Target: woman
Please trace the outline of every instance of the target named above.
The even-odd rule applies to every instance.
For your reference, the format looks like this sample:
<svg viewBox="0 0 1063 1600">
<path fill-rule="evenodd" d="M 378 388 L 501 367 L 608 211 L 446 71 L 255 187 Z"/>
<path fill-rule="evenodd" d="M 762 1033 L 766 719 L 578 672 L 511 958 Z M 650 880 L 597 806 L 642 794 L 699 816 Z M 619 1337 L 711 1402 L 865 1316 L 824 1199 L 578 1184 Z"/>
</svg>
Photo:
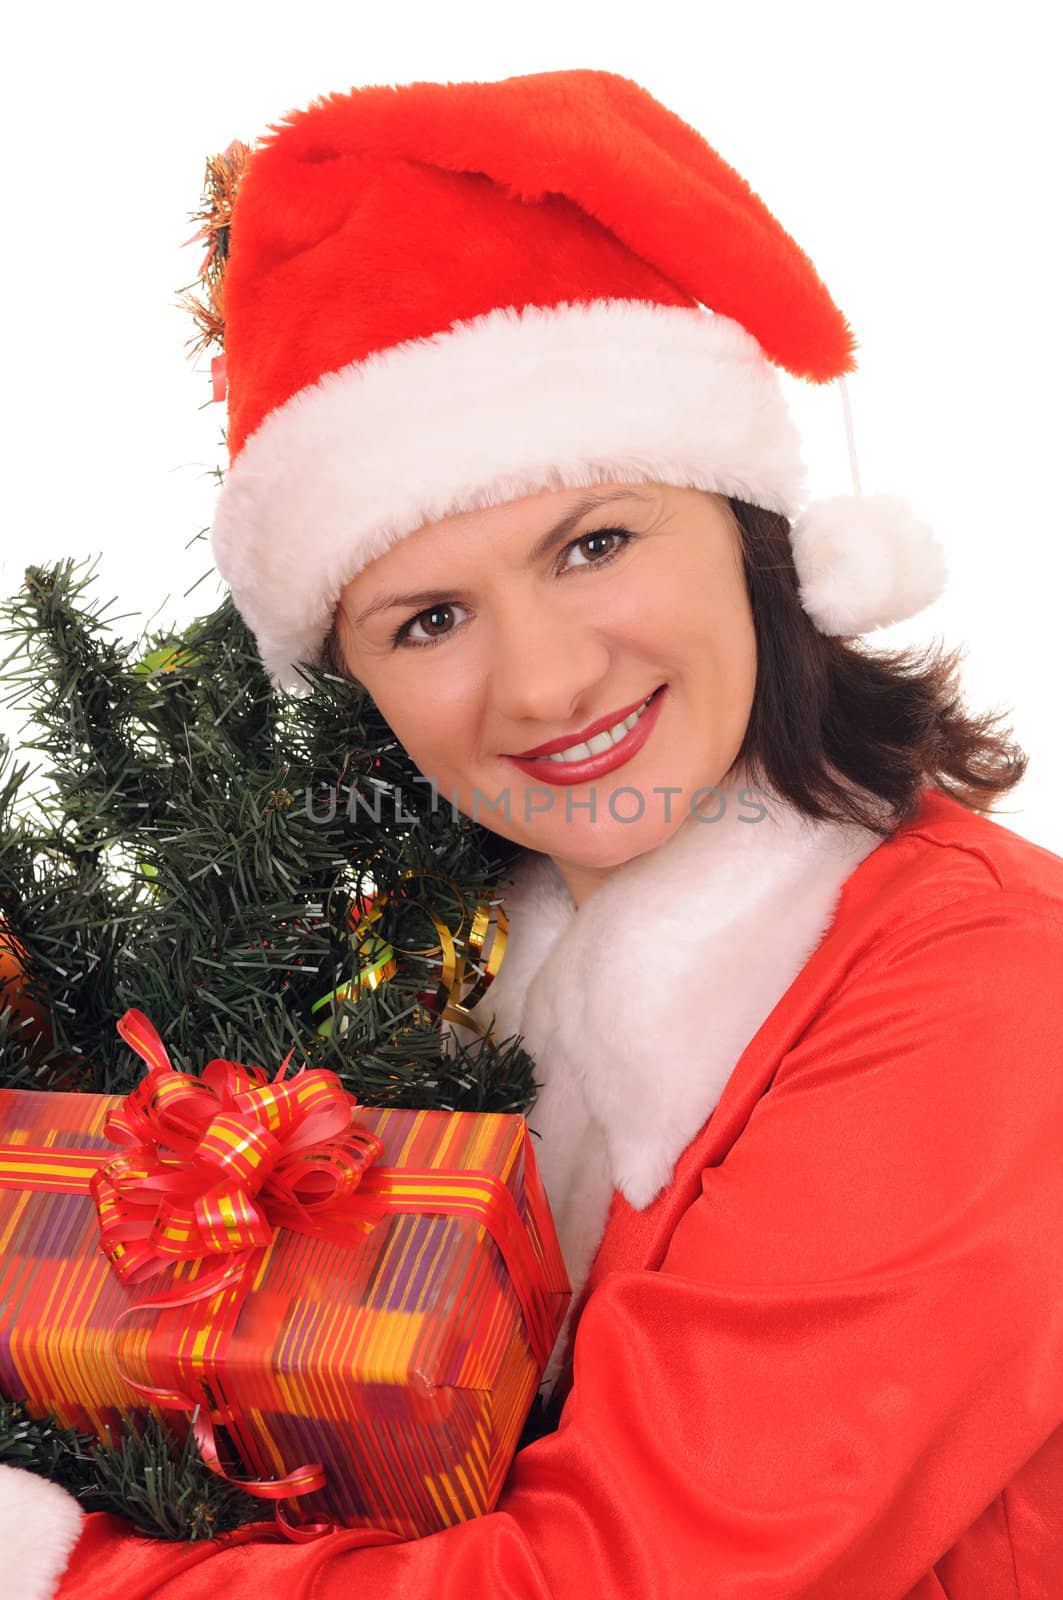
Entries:
<svg viewBox="0 0 1063 1600">
<path fill-rule="evenodd" d="M 293 117 L 253 159 L 236 200 L 226 292 L 231 467 L 215 524 L 216 556 L 276 683 L 298 689 L 298 663 L 320 658 L 364 683 L 423 776 L 507 845 L 510 944 L 480 1014 L 525 1037 L 543 1087 L 529 1118 L 575 1293 L 547 1374 L 544 1433 L 521 1449 L 492 1514 L 404 1545 L 347 1530 L 311 1545 L 157 1546 L 26 1474 L 0 1473 L 22 1596 L 330 1599 L 358 1591 L 393 1597 L 706 1596 L 736 1600 L 982 1600 L 1057 1593 L 1063 1573 L 1063 1163 L 1063 1038 L 1054 1008 L 1063 962 L 1063 862 L 984 814 L 1021 779 L 1026 759 L 1005 736 L 960 708 L 954 662 L 867 653 L 854 636 L 919 611 L 941 592 L 941 551 L 897 500 L 851 496 L 800 509 L 803 467 L 774 366 L 823 382 L 852 370 L 852 337 L 812 266 L 745 183 L 689 128 L 627 79 L 582 70 L 481 84 L 354 90 Z"/>
</svg>

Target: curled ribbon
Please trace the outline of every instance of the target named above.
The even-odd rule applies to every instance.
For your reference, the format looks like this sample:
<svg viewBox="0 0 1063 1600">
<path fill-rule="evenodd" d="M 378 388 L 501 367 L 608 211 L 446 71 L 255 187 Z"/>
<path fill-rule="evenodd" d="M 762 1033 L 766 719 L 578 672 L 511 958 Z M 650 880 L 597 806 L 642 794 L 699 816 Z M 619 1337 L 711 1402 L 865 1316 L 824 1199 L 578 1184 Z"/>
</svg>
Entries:
<svg viewBox="0 0 1063 1600">
<path fill-rule="evenodd" d="M 429 904 L 401 890 L 397 895 L 378 889 L 355 926 L 351 941 L 360 964 L 356 978 L 317 1000 L 311 1007 L 312 1013 L 329 1006 L 330 1014 L 317 1030 L 320 1035 L 331 1034 L 336 1003 L 374 989 L 397 971 L 396 953 L 416 957 L 438 957 L 439 971 L 431 1001 L 433 1011 L 444 1021 L 456 1022 L 480 1036 L 487 1030 L 471 1013 L 500 971 L 508 936 L 508 919 L 501 903 L 481 902 L 470 913 L 457 882 L 443 874 L 411 870 L 401 875 L 400 883 L 419 877 L 435 878 L 449 887 L 464 907 L 457 939 Z M 438 935 L 438 944 L 423 948 L 408 948 L 383 942 L 377 926 L 392 898 L 399 898 L 423 911 Z M 483 951 L 492 922 L 492 904 L 495 911 L 495 931 L 486 960 Z M 478 975 L 472 989 L 463 995 L 471 970 Z M 468 935 L 460 939 L 467 919 L 469 923 Z"/>
</svg>

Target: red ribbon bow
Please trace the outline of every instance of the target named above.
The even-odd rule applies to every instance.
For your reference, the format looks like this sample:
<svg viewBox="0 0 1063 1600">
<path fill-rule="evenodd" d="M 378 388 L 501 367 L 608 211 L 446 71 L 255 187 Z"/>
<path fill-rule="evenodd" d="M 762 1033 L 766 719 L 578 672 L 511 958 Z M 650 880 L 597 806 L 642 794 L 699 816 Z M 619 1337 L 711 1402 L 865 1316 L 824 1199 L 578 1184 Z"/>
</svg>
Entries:
<svg viewBox="0 0 1063 1600">
<path fill-rule="evenodd" d="M 201 1298 L 242 1270 L 256 1250 L 270 1242 L 277 1226 L 319 1235 L 339 1216 L 367 1167 L 383 1153 L 382 1140 L 354 1120 L 357 1103 L 331 1070 L 305 1068 L 283 1082 L 291 1051 L 271 1083 L 264 1069 L 215 1058 L 199 1077 L 175 1071 L 155 1027 L 143 1013 L 131 1007 L 116 1024 L 120 1034 L 151 1070 L 106 1122 L 104 1133 L 115 1144 L 130 1147 L 103 1167 L 92 1182 L 104 1252 L 123 1283 L 136 1284 L 181 1260 L 224 1259 L 224 1271 L 183 1286 L 185 1298 Z M 365 1198 L 354 1225 L 369 1232 L 384 1209 Z M 351 1227 L 349 1207 L 343 1221 Z"/>
</svg>

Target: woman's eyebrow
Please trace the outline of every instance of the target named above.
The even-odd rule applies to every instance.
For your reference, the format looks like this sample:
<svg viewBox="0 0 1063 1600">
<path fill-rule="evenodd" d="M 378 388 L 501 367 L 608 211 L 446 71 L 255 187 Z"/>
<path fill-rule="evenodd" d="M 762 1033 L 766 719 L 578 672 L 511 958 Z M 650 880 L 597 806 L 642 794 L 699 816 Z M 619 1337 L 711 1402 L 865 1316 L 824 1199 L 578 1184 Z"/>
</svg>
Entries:
<svg viewBox="0 0 1063 1600">
<path fill-rule="evenodd" d="M 630 489 L 583 497 L 567 512 L 563 518 L 539 538 L 526 557 L 526 566 L 533 566 L 565 540 L 587 514 L 603 505 L 622 500 L 651 501 L 649 495 Z M 453 588 L 448 590 L 429 590 L 398 594 L 389 594 L 379 597 L 354 619 L 354 627 L 360 627 L 371 617 L 384 610 L 412 606 L 423 607 L 461 597 Z"/>
</svg>

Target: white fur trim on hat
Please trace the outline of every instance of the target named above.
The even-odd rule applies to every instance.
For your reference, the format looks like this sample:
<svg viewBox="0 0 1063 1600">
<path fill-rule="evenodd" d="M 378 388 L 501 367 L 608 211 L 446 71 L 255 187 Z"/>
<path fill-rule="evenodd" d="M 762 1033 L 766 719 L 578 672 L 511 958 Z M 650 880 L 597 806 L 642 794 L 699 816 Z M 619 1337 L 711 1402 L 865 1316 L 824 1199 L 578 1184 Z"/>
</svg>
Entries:
<svg viewBox="0 0 1063 1600">
<path fill-rule="evenodd" d="M 949 573 L 945 553 L 929 525 L 917 519 L 906 502 L 890 494 L 842 495 L 814 502 L 797 518 L 790 535 L 802 606 L 822 634 L 853 636 L 907 619 L 933 603 L 945 589 Z"/>
<path fill-rule="evenodd" d="M 275 683 L 299 694 L 308 690 L 293 664 L 317 658 L 342 590 L 358 571 L 415 528 L 461 511 L 480 509 L 552 488 L 585 487 L 607 481 L 661 481 L 737 497 L 793 517 L 802 502 L 805 474 L 801 446 L 776 370 L 752 335 L 738 321 L 698 308 L 616 299 L 495 309 L 428 338 L 407 341 L 322 377 L 269 414 L 233 461 L 218 501 L 212 536 L 215 561 Z"/>
<path fill-rule="evenodd" d="M 0 1463 L 0 1561 L 3 1575 L 0 1579 L 0 1591 L 6 1600 L 52 1600 L 80 1533 L 84 1514 L 77 1500 L 62 1487 L 25 1470 Z"/>
</svg>

